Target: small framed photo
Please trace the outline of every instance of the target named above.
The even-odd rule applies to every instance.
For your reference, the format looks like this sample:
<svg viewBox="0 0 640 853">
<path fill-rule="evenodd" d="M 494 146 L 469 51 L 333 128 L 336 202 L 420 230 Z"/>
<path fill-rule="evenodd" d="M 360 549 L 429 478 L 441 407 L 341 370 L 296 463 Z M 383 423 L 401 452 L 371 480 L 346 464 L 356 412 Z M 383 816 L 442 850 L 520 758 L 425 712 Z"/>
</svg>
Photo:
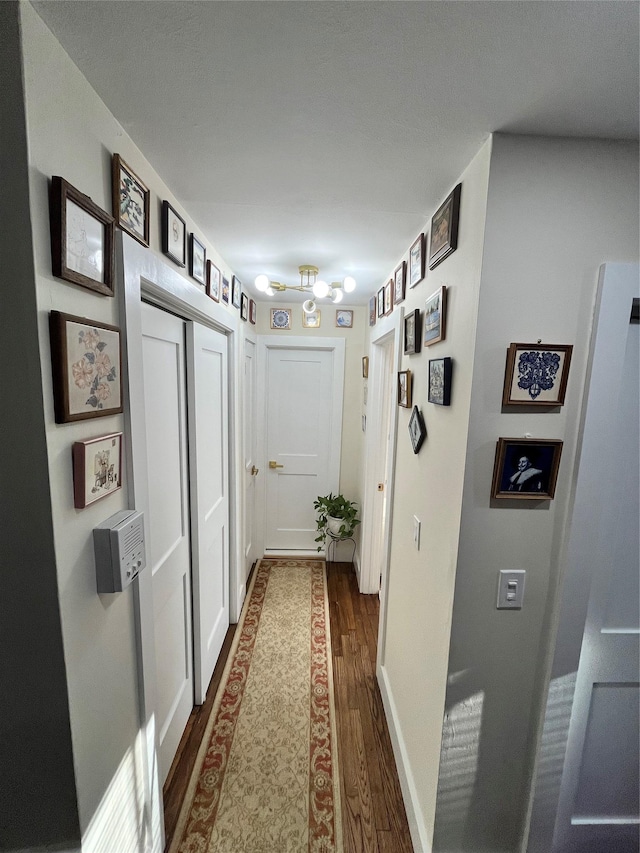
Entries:
<svg viewBox="0 0 640 853">
<path fill-rule="evenodd" d="M 121 376 L 121 336 L 119 328 L 83 318 L 52 311 L 49 318 L 55 417 L 56 423 L 65 423 L 115 414 L 123 411 Z"/>
<path fill-rule="evenodd" d="M 257 318 L 257 309 L 255 300 L 250 299 L 249 304 L 249 320 L 251 324 L 255 325 Z"/>
<path fill-rule="evenodd" d="M 368 378 L 369 370 L 369 357 L 365 355 L 362 359 L 362 378 Z"/>
<path fill-rule="evenodd" d="M 177 212 L 168 201 L 164 200 L 162 204 L 161 243 L 162 252 L 180 267 L 186 267 L 186 225 L 185 221 Z"/>
<path fill-rule="evenodd" d="M 428 401 L 437 405 L 450 406 L 452 365 L 452 360 L 449 356 L 442 358 L 429 360 Z"/>
<path fill-rule="evenodd" d="M 241 302 L 240 315 L 242 320 L 247 321 L 249 313 L 249 296 L 245 293 L 241 293 Z"/>
<path fill-rule="evenodd" d="M 491 493 L 491 497 L 496 499 L 549 500 L 554 498 L 563 442 L 559 440 L 508 438 L 501 438 L 497 442 Z"/>
<path fill-rule="evenodd" d="M 335 323 L 336 327 L 349 328 L 353 328 L 353 310 L 347 309 L 337 309 L 336 312 L 336 316 Z"/>
<path fill-rule="evenodd" d="M 378 290 L 377 295 L 377 317 L 380 318 L 384 316 L 385 290 L 384 286 Z"/>
<path fill-rule="evenodd" d="M 408 370 L 398 372 L 398 406 L 407 408 L 411 408 L 411 371 Z"/>
<path fill-rule="evenodd" d="M 573 346 L 544 344 L 511 343 L 507 351 L 507 355 L 502 406 L 535 406 L 539 407 L 562 406 L 564 402 Z"/>
<path fill-rule="evenodd" d="M 399 267 L 394 271 L 394 291 L 393 300 L 394 306 L 405 300 L 406 284 L 406 261 L 402 261 Z"/>
<path fill-rule="evenodd" d="M 394 283 L 392 279 L 388 281 L 384 288 L 384 315 L 386 316 L 392 313 L 393 307 L 393 287 Z"/>
<path fill-rule="evenodd" d="M 369 298 L 369 326 L 371 327 L 375 326 L 377 315 L 377 307 L 376 305 L 377 299 L 375 294 Z"/>
<path fill-rule="evenodd" d="M 445 339 L 446 327 L 446 286 L 443 285 L 426 300 L 426 306 L 424 322 L 424 345 L 429 346 Z"/>
<path fill-rule="evenodd" d="M 291 329 L 291 319 L 292 309 L 288 308 L 271 308 L 271 328 L 279 330 L 287 330 Z"/>
<path fill-rule="evenodd" d="M 82 509 L 106 496 L 120 490 L 122 483 L 122 433 L 114 433 L 87 440 L 75 442 L 72 447 L 74 496 L 74 508 Z"/>
<path fill-rule="evenodd" d="M 219 269 L 211 260 L 207 260 L 207 275 L 206 292 L 215 302 L 219 302 L 220 298 L 221 278 L 221 274 Z"/>
<path fill-rule="evenodd" d="M 410 289 L 414 287 L 425 277 L 425 237 L 422 232 L 412 245 L 410 250 L 409 263 L 409 283 Z"/>
<path fill-rule="evenodd" d="M 101 294 L 109 296 L 114 296 L 115 224 L 114 218 L 101 209 L 89 198 L 59 176 L 52 176 L 50 196 L 50 223 L 53 275 Z"/>
<path fill-rule="evenodd" d="M 241 304 L 242 286 L 240 281 L 237 276 L 233 275 L 232 278 L 232 305 L 236 308 L 240 308 Z"/>
<path fill-rule="evenodd" d="M 135 173 L 124 161 L 117 152 L 112 159 L 112 194 L 113 212 L 117 226 L 129 234 L 144 246 L 149 246 L 149 225 L 150 191 Z"/>
<path fill-rule="evenodd" d="M 302 326 L 305 328 L 319 328 L 321 324 L 321 310 L 316 308 L 313 312 L 308 313 L 303 310 L 302 315 Z"/>
<path fill-rule="evenodd" d="M 460 207 L 461 184 L 458 184 L 432 217 L 430 232 L 430 242 L 429 269 L 433 269 L 447 257 L 456 250 L 458 239 L 459 211 Z"/>
<path fill-rule="evenodd" d="M 206 248 L 192 232 L 189 243 L 189 274 L 202 285 L 206 286 Z"/>
<path fill-rule="evenodd" d="M 230 293 L 230 289 L 229 280 L 223 276 L 222 279 L 222 290 L 221 294 L 222 298 L 222 302 L 229 305 Z"/>
<path fill-rule="evenodd" d="M 414 453 L 417 454 L 426 436 L 426 430 L 423 418 L 417 406 L 414 406 L 408 425 L 409 433 Z"/>
<path fill-rule="evenodd" d="M 420 310 L 416 309 L 404 317 L 404 354 L 409 355 L 419 353 L 421 341 L 420 332 Z"/>
</svg>

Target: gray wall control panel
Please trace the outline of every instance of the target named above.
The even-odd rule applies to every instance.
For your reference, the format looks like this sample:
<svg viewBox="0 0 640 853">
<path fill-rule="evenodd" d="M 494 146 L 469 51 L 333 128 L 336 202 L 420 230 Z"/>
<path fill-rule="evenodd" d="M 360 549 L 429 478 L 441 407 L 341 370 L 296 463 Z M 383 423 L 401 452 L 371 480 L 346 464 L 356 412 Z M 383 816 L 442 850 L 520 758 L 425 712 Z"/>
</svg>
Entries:
<svg viewBox="0 0 640 853">
<path fill-rule="evenodd" d="M 97 591 L 102 594 L 123 591 L 146 565 L 143 513 L 131 510 L 123 510 L 112 516 L 93 529 L 97 582 Z"/>
</svg>

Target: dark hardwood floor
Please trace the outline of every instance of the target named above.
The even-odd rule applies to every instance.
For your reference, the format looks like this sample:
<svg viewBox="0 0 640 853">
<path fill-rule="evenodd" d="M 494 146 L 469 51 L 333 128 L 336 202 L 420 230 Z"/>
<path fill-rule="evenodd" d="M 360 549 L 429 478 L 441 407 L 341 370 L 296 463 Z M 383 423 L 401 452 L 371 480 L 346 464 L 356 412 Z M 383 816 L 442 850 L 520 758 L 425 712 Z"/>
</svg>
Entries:
<svg viewBox="0 0 640 853">
<path fill-rule="evenodd" d="M 328 587 L 341 785 L 344 853 L 412 853 L 412 847 L 392 749 L 375 672 L 379 604 L 378 597 L 360 595 L 351 563 L 327 563 Z M 193 710 L 164 787 L 165 826 L 167 847 L 171 842 L 182 802 L 235 632 L 235 626 L 230 626 L 204 705 Z"/>
</svg>

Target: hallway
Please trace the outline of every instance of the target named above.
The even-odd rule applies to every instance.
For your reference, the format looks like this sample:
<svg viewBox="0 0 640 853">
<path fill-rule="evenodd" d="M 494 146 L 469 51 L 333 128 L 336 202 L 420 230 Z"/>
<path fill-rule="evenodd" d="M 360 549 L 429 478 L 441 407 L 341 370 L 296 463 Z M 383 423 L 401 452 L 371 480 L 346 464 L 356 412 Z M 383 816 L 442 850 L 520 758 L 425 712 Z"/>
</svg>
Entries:
<svg viewBox="0 0 640 853">
<path fill-rule="evenodd" d="M 412 853 L 412 846 L 385 716 L 375 674 L 379 605 L 378 596 L 360 596 L 353 567 L 348 563 L 327 563 L 327 575 L 331 625 L 332 650 L 340 760 L 344 853 Z M 172 839 L 181 805 L 236 629 L 233 624 L 229 629 L 204 705 L 195 709 L 190 718 L 164 788 L 166 848 Z"/>
</svg>

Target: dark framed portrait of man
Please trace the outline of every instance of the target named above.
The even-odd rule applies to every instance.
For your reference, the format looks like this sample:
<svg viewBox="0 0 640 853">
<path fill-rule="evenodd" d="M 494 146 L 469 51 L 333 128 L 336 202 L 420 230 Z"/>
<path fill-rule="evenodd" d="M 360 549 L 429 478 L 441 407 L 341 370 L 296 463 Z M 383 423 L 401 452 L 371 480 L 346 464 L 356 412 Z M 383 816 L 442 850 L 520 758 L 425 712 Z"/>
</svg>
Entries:
<svg viewBox="0 0 640 853">
<path fill-rule="evenodd" d="M 492 498 L 539 500 L 548 500 L 554 497 L 563 442 L 559 440 L 539 439 L 499 438 L 497 443 L 492 485 Z"/>
</svg>

